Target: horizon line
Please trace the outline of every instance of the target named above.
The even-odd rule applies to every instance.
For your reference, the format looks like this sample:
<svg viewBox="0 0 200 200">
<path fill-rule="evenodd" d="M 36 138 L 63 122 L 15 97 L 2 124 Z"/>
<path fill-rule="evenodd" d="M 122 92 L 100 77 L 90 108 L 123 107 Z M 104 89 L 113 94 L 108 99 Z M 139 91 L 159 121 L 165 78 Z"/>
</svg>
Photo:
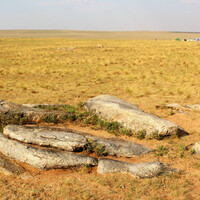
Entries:
<svg viewBox="0 0 200 200">
<path fill-rule="evenodd" d="M 166 31 L 150 30 L 129 30 L 125 31 L 117 30 L 118 31 L 114 30 L 113 31 L 103 30 L 78 30 L 62 29 L 0 29 L 0 31 L 74 31 L 89 32 L 161 32 L 176 33 L 200 33 L 200 32 L 192 31 Z"/>
</svg>

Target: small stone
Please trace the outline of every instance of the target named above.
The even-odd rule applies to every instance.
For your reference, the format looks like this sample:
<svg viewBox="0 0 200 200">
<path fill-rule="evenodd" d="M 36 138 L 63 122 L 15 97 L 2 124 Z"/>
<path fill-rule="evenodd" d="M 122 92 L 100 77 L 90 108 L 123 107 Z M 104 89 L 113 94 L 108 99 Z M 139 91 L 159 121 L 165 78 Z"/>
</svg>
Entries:
<svg viewBox="0 0 200 200">
<path fill-rule="evenodd" d="M 193 145 L 192 150 L 194 150 L 195 154 L 198 154 L 196 155 L 200 156 L 200 143 L 198 142 L 196 142 L 194 146 Z"/>
</svg>

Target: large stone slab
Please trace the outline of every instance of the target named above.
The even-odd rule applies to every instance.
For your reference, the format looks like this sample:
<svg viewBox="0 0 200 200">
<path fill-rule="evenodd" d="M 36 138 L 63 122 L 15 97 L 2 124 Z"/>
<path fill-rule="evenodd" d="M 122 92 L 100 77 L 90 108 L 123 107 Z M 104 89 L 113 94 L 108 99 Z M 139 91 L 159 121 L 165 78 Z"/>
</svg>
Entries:
<svg viewBox="0 0 200 200">
<path fill-rule="evenodd" d="M 86 136 L 88 139 L 88 141 L 93 141 L 96 143 L 94 144 L 100 145 L 105 148 L 106 151 L 108 155 L 114 156 L 118 156 L 131 157 L 143 155 L 147 154 L 153 151 L 155 151 L 154 150 L 143 145 L 132 142 L 126 141 L 121 139 L 113 138 L 110 139 L 93 136 Z"/>
<path fill-rule="evenodd" d="M 45 170 L 50 169 L 62 168 L 66 168 L 85 165 L 97 165 L 98 161 L 96 158 L 91 157 L 77 154 L 64 151 L 57 151 L 49 149 L 42 149 L 34 147 L 9 139 L 6 137 L 1 133 L 0 136 L 0 152 L 4 155 L 10 158 L 20 162 L 28 164 L 36 168 Z"/>
<path fill-rule="evenodd" d="M 54 129 L 41 128 L 37 127 L 28 127 L 17 125 L 9 125 L 4 128 L 3 133 L 13 139 L 26 143 L 35 144 L 43 146 L 49 146 L 58 148 L 63 149 L 69 151 L 81 151 L 82 149 L 86 149 L 89 142 L 92 142 L 94 146 L 101 145 L 105 150 L 107 155 L 118 156 L 132 157 L 142 155 L 149 153 L 154 150 L 143 145 L 128 141 L 116 138 L 109 138 L 111 139 L 106 138 L 83 134 L 71 130 L 67 131 L 62 131 Z"/>
<path fill-rule="evenodd" d="M 135 164 L 119 161 L 108 159 L 100 159 L 99 162 L 97 172 L 101 174 L 112 173 L 128 173 L 138 178 L 151 178 L 159 175 L 163 173 L 167 170 L 169 171 L 162 163 L 158 162 L 159 161 L 146 163 Z"/>
<path fill-rule="evenodd" d="M 4 156 L 0 154 L 0 172 L 1 172 L 7 175 L 17 174 L 21 174 L 25 172 L 25 170 L 19 165 L 9 159 Z"/>
<path fill-rule="evenodd" d="M 12 103 L 10 102 L 0 101 L 0 114 L 9 117 L 13 117 L 13 115 L 18 115 L 22 117 L 26 118 L 30 121 L 37 122 L 43 121 L 44 119 L 48 119 L 48 118 L 53 121 L 54 120 L 62 120 L 66 118 L 68 114 L 66 112 L 60 111 L 45 111 L 42 109 L 34 108 L 25 106 L 18 104 Z"/>
<path fill-rule="evenodd" d="M 112 121 L 116 121 L 120 123 L 125 127 L 134 131 L 135 132 L 142 131 L 146 131 L 146 135 L 149 136 L 153 136 L 151 135 L 158 134 L 163 136 L 170 135 L 179 135 L 186 134 L 186 132 L 180 127 L 176 124 L 172 122 L 162 119 L 157 116 L 150 114 L 146 113 L 135 105 L 119 99 L 115 97 L 108 95 L 102 95 L 92 98 L 87 101 L 86 101 L 84 105 L 87 110 L 94 112 L 98 115 L 107 120 Z"/>
<path fill-rule="evenodd" d="M 3 133 L 13 139 L 15 139 L 22 142 L 44 146 L 49 146 L 58 148 L 63 149 L 67 151 L 78 151 L 82 150 L 87 143 L 88 141 L 84 136 L 71 132 L 64 131 L 60 131 L 53 129 L 42 128 L 36 127 L 28 127 L 16 125 L 9 125 L 4 128 L 4 129 Z"/>
</svg>

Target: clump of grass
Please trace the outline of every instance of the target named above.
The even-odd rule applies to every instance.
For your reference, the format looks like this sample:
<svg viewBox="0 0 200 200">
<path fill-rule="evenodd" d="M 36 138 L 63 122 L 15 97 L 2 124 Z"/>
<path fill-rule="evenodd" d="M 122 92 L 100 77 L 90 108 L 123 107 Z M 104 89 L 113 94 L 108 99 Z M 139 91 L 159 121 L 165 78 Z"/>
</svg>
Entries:
<svg viewBox="0 0 200 200">
<path fill-rule="evenodd" d="M 43 122 L 49 123 L 53 123 L 57 124 L 59 121 L 59 120 L 56 116 L 52 115 L 47 115 L 48 116 L 44 116 L 42 119 Z"/>
<path fill-rule="evenodd" d="M 100 144 L 98 144 L 92 139 L 90 139 L 87 144 L 85 148 L 85 151 L 89 153 L 94 153 L 98 156 L 106 156 L 107 154 L 107 150 L 104 148 L 106 147 Z"/>
<path fill-rule="evenodd" d="M 172 109 L 169 114 L 170 115 L 174 115 L 175 113 Z"/>
<path fill-rule="evenodd" d="M 180 144 L 179 149 L 179 156 L 180 158 L 184 158 L 185 154 L 184 153 L 187 149 L 187 148 L 184 144 Z"/>
<path fill-rule="evenodd" d="M 0 131 L 2 132 L 4 127 L 7 125 L 12 124 L 17 124 L 21 125 L 29 123 L 30 125 L 32 122 L 32 121 L 26 117 L 23 113 L 15 112 L 9 112 L 5 114 L 0 114 Z"/>
<path fill-rule="evenodd" d="M 191 154 L 195 154 L 195 150 L 193 149 L 191 149 L 190 152 Z"/>
<path fill-rule="evenodd" d="M 92 172 L 92 168 L 93 166 L 89 164 L 85 164 L 87 165 L 83 165 L 85 166 L 83 167 L 82 172 L 87 173 L 91 173 Z"/>
<path fill-rule="evenodd" d="M 142 131 L 139 131 L 135 133 L 134 134 L 135 137 L 140 140 L 144 139 L 146 135 L 146 131 L 144 130 L 140 130 Z"/>
<path fill-rule="evenodd" d="M 200 163 L 198 162 L 197 162 L 192 165 L 196 168 L 200 168 Z"/>
<path fill-rule="evenodd" d="M 164 136 L 159 134 L 158 131 L 154 131 L 151 136 L 150 139 L 161 140 L 165 137 Z"/>
<path fill-rule="evenodd" d="M 47 123 L 55 123 L 55 124 L 64 122 L 65 121 L 76 122 L 80 123 L 84 125 L 88 125 L 92 126 L 96 129 L 100 129 L 105 130 L 110 133 L 117 135 L 122 134 L 120 135 L 133 136 L 141 140 L 145 138 L 146 136 L 146 131 L 144 130 L 136 132 L 135 133 L 131 130 L 122 126 L 119 122 L 113 121 L 107 121 L 101 118 L 94 113 L 88 111 L 83 107 L 83 103 L 79 103 L 77 106 L 67 105 L 43 105 L 37 106 L 37 108 L 42 109 L 43 109 L 48 112 L 53 112 L 47 114 L 43 116 L 40 120 L 41 121 Z M 32 123 L 32 121 L 26 117 L 23 113 L 17 113 L 13 114 L 10 114 L 9 117 L 3 116 L 0 119 L 0 125 L 3 129 L 4 126 L 8 124 L 25 124 Z M 57 111 L 61 111 L 61 113 L 56 113 L 56 112 Z M 54 110 L 55 112 L 55 113 L 53 113 Z"/>
<path fill-rule="evenodd" d="M 130 136 L 128 137 L 133 136 L 133 132 L 129 129 L 122 127 L 124 128 L 120 129 L 121 134 L 123 135 Z"/>
<path fill-rule="evenodd" d="M 161 146 L 157 146 L 159 147 L 155 150 L 154 155 L 158 157 L 163 156 L 167 154 L 168 154 L 168 149 L 162 145 Z"/>
<path fill-rule="evenodd" d="M 121 124 L 115 121 L 107 121 L 102 119 L 95 114 L 84 109 L 83 107 L 83 103 L 80 103 L 76 106 L 66 105 L 46 106 L 38 106 L 38 108 L 43 109 L 44 109 L 47 111 L 63 111 L 67 113 L 66 116 L 66 120 L 74 121 L 78 121 L 84 124 L 85 125 L 92 125 L 96 126 L 101 129 L 103 129 L 110 133 L 117 134 L 121 133 L 122 126 Z M 51 122 L 56 123 L 59 121 L 51 116 L 49 117 L 45 117 L 43 120 L 43 121 L 51 123 Z"/>
</svg>

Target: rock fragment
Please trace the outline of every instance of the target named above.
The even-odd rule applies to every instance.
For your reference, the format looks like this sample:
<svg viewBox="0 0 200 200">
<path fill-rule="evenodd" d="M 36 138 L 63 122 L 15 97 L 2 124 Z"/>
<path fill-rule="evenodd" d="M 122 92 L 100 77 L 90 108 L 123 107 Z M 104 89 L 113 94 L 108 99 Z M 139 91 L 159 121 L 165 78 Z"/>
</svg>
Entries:
<svg viewBox="0 0 200 200">
<path fill-rule="evenodd" d="M 8 175 L 17 174 L 21 174 L 25 172 L 25 171 L 21 166 L 17 164 L 13 161 L 12 161 L 4 156 L 0 154 L 0 171 L 5 174 Z"/>
</svg>

